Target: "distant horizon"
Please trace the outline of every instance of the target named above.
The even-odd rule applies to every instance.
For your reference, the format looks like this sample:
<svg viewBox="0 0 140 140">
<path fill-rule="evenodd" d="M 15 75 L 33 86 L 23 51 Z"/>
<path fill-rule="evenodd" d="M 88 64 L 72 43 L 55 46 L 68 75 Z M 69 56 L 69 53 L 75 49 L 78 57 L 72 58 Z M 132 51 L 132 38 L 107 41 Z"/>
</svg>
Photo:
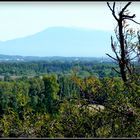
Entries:
<svg viewBox="0 0 140 140">
<path fill-rule="evenodd" d="M 28 57 L 69 57 L 82 58 L 110 58 L 106 55 L 107 56 L 49 56 L 45 55 L 47 56 L 43 56 L 29 55 L 20 55 L 6 54 L 0 54 L 1 57 L 2 55 L 5 56 L 15 56 Z"/>
</svg>

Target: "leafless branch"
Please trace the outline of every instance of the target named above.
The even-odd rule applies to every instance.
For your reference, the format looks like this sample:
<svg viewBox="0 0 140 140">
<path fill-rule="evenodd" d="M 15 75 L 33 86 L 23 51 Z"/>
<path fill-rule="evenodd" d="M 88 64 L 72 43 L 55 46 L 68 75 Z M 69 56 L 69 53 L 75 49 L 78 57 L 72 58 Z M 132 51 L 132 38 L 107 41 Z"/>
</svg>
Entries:
<svg viewBox="0 0 140 140">
<path fill-rule="evenodd" d="M 135 14 L 131 15 L 133 16 L 123 15 L 122 16 L 123 19 L 132 18 L 136 17 L 136 15 Z"/>
<path fill-rule="evenodd" d="M 107 55 L 114 60 L 117 61 L 117 59 L 106 53 L 106 55 Z"/>
<path fill-rule="evenodd" d="M 115 11 L 115 1 L 113 4 L 113 11 Z"/>
<path fill-rule="evenodd" d="M 132 74 L 132 73 L 130 68 L 127 64 L 126 67 L 130 75 Z"/>
<path fill-rule="evenodd" d="M 120 74 L 119 70 L 118 72 L 113 66 L 112 69 L 118 73 L 119 74 Z"/>
<path fill-rule="evenodd" d="M 107 4 L 109 8 L 112 12 L 112 14 L 117 21 L 118 21 L 118 19 L 115 14 L 115 1 L 113 4 L 113 10 L 111 7 L 108 1 Z"/>
<path fill-rule="evenodd" d="M 138 57 L 140 54 L 137 54 L 136 56 L 130 59 L 131 61 Z"/>
<path fill-rule="evenodd" d="M 121 13 L 122 14 L 125 10 L 132 2 L 128 2 L 122 10 Z"/>
<path fill-rule="evenodd" d="M 140 25 L 140 23 L 134 20 L 129 18 L 125 18 L 125 19 L 130 20 L 134 22 L 135 22 L 135 23 Z"/>
</svg>

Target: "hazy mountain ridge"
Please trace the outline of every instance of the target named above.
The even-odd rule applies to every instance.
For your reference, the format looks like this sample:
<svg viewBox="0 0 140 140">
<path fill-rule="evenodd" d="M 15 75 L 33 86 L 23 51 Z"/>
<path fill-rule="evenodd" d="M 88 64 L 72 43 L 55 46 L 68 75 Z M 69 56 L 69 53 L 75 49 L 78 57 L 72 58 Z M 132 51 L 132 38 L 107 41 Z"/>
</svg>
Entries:
<svg viewBox="0 0 140 140">
<path fill-rule="evenodd" d="M 39 32 L 33 35 L 32 35 L 25 37 L 15 39 L 6 41 L 1 41 L 0 44 L 0 54 L 12 55 L 33 56 L 94 56 L 105 56 L 105 52 L 106 53 L 110 52 L 110 38 L 111 32 L 100 31 L 96 30 L 85 30 L 73 28 L 61 27 L 52 27 L 45 30 Z M 98 52 L 96 51 L 98 48 Z"/>
</svg>

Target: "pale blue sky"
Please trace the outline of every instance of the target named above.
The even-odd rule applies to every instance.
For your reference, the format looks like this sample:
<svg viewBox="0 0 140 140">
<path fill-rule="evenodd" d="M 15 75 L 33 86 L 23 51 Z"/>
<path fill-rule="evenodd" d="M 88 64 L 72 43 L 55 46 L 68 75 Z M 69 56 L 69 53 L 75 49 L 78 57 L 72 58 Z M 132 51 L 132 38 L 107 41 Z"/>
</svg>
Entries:
<svg viewBox="0 0 140 140">
<path fill-rule="evenodd" d="M 31 35 L 35 33 L 45 29 L 49 27 L 58 26 L 75 27 L 102 30 L 113 30 L 116 24 L 116 22 L 113 18 L 109 9 L 106 4 L 106 2 L 0 2 L 0 41 L 4 41 L 7 40 L 26 36 Z M 137 16 L 136 20 L 140 22 L 140 2 L 132 2 L 132 4 L 129 8 L 132 14 L 135 13 Z"/>
</svg>

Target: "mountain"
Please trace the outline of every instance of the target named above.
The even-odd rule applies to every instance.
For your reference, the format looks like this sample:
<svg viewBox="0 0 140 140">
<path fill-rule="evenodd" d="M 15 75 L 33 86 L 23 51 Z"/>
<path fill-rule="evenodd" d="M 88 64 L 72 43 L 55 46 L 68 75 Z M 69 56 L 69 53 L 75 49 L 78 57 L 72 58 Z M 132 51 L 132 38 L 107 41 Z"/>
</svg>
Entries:
<svg viewBox="0 0 140 140">
<path fill-rule="evenodd" d="M 37 33 L 36 34 L 21 38 L 5 41 L 0 41 L 0 54 L 11 55 L 33 56 L 77 56 L 82 57 L 86 56 L 95 57 L 100 57 L 105 56 L 105 53 L 110 53 L 110 37 L 112 33 L 110 32 L 101 31 L 97 30 L 89 30 L 73 28 L 63 27 L 50 27 L 52 28 L 47 28 L 47 29 Z"/>
</svg>

